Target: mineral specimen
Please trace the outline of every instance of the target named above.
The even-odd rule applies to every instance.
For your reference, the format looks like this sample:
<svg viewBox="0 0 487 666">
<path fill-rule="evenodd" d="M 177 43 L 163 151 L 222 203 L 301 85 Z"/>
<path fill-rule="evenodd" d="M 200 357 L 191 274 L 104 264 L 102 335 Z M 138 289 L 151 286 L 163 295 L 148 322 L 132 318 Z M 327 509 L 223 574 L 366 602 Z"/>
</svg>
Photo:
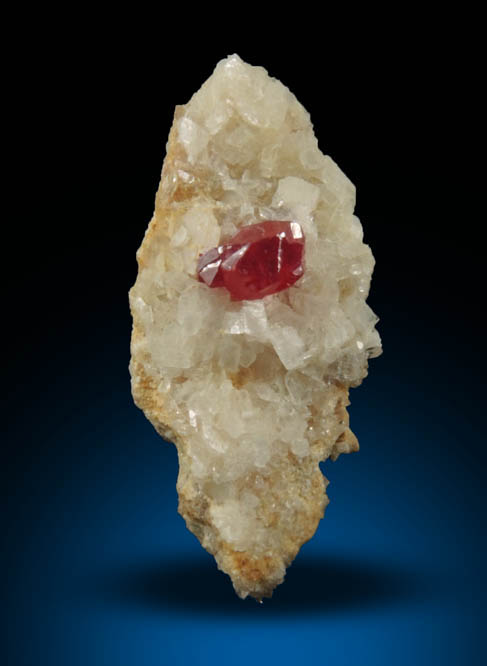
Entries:
<svg viewBox="0 0 487 666">
<path fill-rule="evenodd" d="M 287 88 L 261 68 L 248 65 L 235 54 L 223 60 L 187 105 L 176 107 L 154 213 L 137 256 L 139 272 L 130 296 L 133 325 L 130 367 L 134 399 L 159 433 L 177 445 L 180 467 L 178 480 L 179 510 L 190 529 L 231 578 L 238 596 L 269 597 L 304 542 L 312 537 L 328 503 L 325 481 L 318 462 L 359 449 L 357 441 L 348 426 L 348 388 L 359 385 L 367 373 L 368 359 L 382 353 L 375 316 L 366 303 L 374 261 L 370 248 L 364 244 L 361 224 L 354 214 L 355 188 L 333 161 L 319 150 L 308 113 Z M 249 292 L 242 281 L 245 271 L 234 271 L 234 290 L 209 287 L 221 266 L 205 281 L 203 267 L 232 254 L 232 244 L 253 233 L 252 224 L 295 222 L 305 237 L 305 269 L 297 281 Z M 225 276 L 220 273 L 214 286 L 224 286 Z M 257 251 L 264 275 L 270 271 Z"/>
</svg>

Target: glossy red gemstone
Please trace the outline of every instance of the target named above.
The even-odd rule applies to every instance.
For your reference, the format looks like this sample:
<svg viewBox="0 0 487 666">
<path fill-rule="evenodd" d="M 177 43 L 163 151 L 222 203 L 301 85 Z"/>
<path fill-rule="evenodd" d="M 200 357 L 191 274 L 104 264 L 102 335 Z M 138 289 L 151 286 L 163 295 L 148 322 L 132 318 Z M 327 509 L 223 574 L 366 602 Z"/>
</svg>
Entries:
<svg viewBox="0 0 487 666">
<path fill-rule="evenodd" d="M 232 300 L 254 300 L 276 293 L 293 285 L 304 274 L 303 257 L 305 239 L 300 225 L 295 222 L 269 220 L 244 227 L 226 244 L 213 248 L 200 257 L 197 268 L 198 278 L 210 287 L 225 287 L 230 293 Z"/>
</svg>

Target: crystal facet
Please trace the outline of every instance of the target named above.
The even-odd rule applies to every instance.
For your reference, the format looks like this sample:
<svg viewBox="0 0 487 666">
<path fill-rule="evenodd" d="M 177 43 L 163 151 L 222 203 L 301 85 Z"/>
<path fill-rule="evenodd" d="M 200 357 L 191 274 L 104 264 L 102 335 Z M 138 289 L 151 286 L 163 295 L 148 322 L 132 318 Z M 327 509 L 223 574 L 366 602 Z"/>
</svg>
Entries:
<svg viewBox="0 0 487 666">
<path fill-rule="evenodd" d="M 301 227 L 297 222 L 267 220 L 262 222 L 243 227 L 227 244 L 221 245 L 208 251 L 200 257 L 197 268 L 198 278 L 210 287 L 225 287 L 234 301 L 259 299 L 283 290 L 293 285 L 304 273 L 303 261 L 304 237 Z"/>
</svg>

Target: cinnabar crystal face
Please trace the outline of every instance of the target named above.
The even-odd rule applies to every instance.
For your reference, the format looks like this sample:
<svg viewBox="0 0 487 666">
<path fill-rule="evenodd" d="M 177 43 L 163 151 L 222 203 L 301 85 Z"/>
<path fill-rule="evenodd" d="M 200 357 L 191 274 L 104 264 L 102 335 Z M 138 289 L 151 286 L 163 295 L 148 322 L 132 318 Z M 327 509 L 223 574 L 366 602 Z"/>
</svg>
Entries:
<svg viewBox="0 0 487 666">
<path fill-rule="evenodd" d="M 293 285 L 304 273 L 303 259 L 305 239 L 301 226 L 296 222 L 269 220 L 243 227 L 228 243 L 211 249 L 200 257 L 197 268 L 198 278 L 210 287 L 225 287 L 234 301 L 259 299 L 283 290 Z"/>
</svg>

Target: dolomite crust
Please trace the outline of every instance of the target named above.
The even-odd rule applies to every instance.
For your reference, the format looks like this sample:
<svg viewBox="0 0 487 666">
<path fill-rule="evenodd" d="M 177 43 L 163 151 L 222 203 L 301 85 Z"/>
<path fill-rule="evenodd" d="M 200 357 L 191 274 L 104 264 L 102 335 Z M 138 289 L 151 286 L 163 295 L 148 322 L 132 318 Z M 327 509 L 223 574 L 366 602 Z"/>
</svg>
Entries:
<svg viewBox="0 0 487 666">
<path fill-rule="evenodd" d="M 366 303 L 374 261 L 370 248 L 364 244 L 361 224 L 354 214 L 355 188 L 334 162 L 319 150 L 308 113 L 287 88 L 261 68 L 248 65 L 235 54 L 219 62 L 213 74 L 185 106 L 176 107 L 154 213 L 137 256 L 139 272 L 129 297 L 133 320 L 131 370 L 133 397 L 159 433 L 177 445 L 180 467 L 177 485 L 180 511 L 190 529 L 231 578 L 238 596 L 269 597 L 304 542 L 312 537 L 327 505 L 326 482 L 318 462 L 359 449 L 357 441 L 348 426 L 348 388 L 359 385 L 367 373 L 368 359 L 381 353 L 376 317 Z M 306 239 L 304 276 L 291 288 L 259 300 L 234 302 L 223 288 L 211 289 L 196 279 L 198 256 L 230 239 L 240 227 L 265 220 L 294 220 L 302 226 Z"/>
</svg>

